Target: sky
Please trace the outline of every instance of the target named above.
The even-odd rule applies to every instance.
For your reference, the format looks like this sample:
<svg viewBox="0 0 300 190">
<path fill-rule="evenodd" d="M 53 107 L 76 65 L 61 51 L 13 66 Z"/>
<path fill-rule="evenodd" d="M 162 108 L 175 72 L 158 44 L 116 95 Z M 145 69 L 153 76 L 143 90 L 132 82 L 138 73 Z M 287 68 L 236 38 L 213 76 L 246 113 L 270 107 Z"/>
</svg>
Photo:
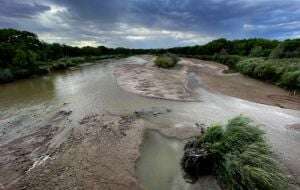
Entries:
<svg viewBox="0 0 300 190">
<path fill-rule="evenodd" d="M 252 37 L 275 39 L 300 38 L 300 0 L 0 0 L 0 28 L 12 28 L 30 31 L 36 33 L 41 40 L 51 43 L 57 42 L 80 47 L 87 46 L 128 47 L 126 48 L 165 48 L 178 46 L 197 45 L 201 45 L 218 38 L 238 39 L 245 38 L 254 38 Z"/>
</svg>

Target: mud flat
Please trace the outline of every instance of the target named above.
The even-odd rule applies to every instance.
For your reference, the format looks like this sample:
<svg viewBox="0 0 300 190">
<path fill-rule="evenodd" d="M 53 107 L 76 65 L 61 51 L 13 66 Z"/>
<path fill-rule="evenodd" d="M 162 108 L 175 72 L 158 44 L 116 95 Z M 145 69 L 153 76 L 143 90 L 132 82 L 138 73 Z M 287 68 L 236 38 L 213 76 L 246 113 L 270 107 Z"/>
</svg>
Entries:
<svg viewBox="0 0 300 190">
<path fill-rule="evenodd" d="M 10 190 L 19 189 L 18 186 L 26 174 L 47 160 L 53 152 L 51 146 L 55 144 L 54 140 L 57 135 L 62 133 L 64 129 L 63 126 L 68 121 L 69 111 L 61 111 L 45 119 L 47 124 L 41 123 L 40 126 L 32 127 L 28 126 L 29 129 L 21 131 L 22 133 L 17 130 L 16 134 L 11 132 L 12 128 L 18 128 L 14 123 L 2 124 L 3 130 L 2 128 L 2 133 L 5 133 L 7 138 L 2 137 L 0 147 L 0 189 Z"/>
<path fill-rule="evenodd" d="M 235 97 L 251 101 L 258 103 L 270 105 L 290 109 L 300 110 L 300 94 L 292 95 L 287 91 L 274 85 L 259 81 L 242 75 L 238 73 L 225 74 L 224 71 L 228 70 L 228 67 L 214 62 L 200 60 L 194 59 L 185 59 L 185 65 L 189 68 L 188 72 L 195 72 L 196 74 L 202 82 L 202 87 L 213 92 L 216 92 Z"/>
<path fill-rule="evenodd" d="M 199 101 L 196 91 L 189 87 L 188 83 L 188 76 L 185 68 L 180 65 L 176 68 L 167 70 L 167 69 L 156 68 L 151 61 L 147 64 L 124 64 L 118 67 L 114 70 L 114 74 L 117 79 L 118 85 L 125 90 L 131 92 L 144 96 L 154 98 L 166 99 L 170 100 L 189 101 Z"/>
<path fill-rule="evenodd" d="M 128 116 L 118 116 L 110 114 L 100 115 L 95 114 L 83 118 L 80 122 L 80 128 L 73 128 L 68 138 L 45 163 L 38 166 L 31 170 L 19 184 L 18 189 L 53 189 L 54 186 L 57 189 L 121 189 L 141 189 L 135 177 L 135 161 L 139 155 L 139 146 L 142 138 L 143 125 L 142 121 Z"/>
<path fill-rule="evenodd" d="M 147 123 L 142 117 L 142 113 L 137 116 L 135 114 L 123 116 L 108 113 L 99 115 L 97 114 L 86 116 L 80 122 L 80 127 L 72 129 L 66 141 L 53 151 L 51 155 L 44 159 L 29 170 L 14 186 L 15 189 L 53 189 L 54 186 L 57 189 L 99 189 L 104 190 L 109 189 L 128 190 L 143 189 L 137 178 L 135 170 L 136 162 L 140 156 L 140 146 L 142 143 L 145 130 L 148 128 L 160 130 L 164 134 L 181 138 L 186 138 L 196 134 L 199 134 L 200 130 L 195 128 L 168 128 L 161 130 L 158 126 Z"/>
<path fill-rule="evenodd" d="M 230 73 L 226 74 L 228 67 L 224 65 L 213 62 L 205 61 L 194 59 L 181 59 L 177 67 L 170 69 L 165 69 L 157 68 L 153 63 L 153 59 L 148 58 L 146 64 L 123 64 L 115 68 L 114 75 L 116 76 L 118 85 L 124 90 L 144 96 L 148 97 L 165 99 L 183 101 L 201 101 L 201 95 L 197 90 L 197 88 L 203 88 L 213 93 L 220 93 L 229 96 L 235 97 L 254 102 L 269 105 L 290 109 L 300 110 L 300 95 L 291 94 L 287 91 L 274 85 L 259 81 L 242 75 L 238 73 Z"/>
</svg>

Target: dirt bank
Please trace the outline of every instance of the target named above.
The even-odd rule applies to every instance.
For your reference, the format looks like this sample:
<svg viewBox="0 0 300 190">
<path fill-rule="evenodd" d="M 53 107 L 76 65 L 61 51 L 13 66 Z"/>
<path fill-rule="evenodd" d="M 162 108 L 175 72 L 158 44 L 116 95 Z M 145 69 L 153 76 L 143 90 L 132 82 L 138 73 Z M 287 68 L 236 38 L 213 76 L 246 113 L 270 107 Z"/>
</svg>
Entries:
<svg viewBox="0 0 300 190">
<path fill-rule="evenodd" d="M 300 110 L 300 95 L 292 95 L 287 91 L 276 86 L 247 77 L 237 73 L 229 74 L 224 74 L 224 71 L 228 69 L 226 66 L 213 62 L 205 61 L 194 59 L 185 59 L 184 63 L 188 68 L 188 72 L 195 72 L 200 79 L 202 83 L 202 87 L 213 92 L 216 92 L 235 97 L 255 102 L 263 104 L 271 105 L 291 109 Z"/>
</svg>

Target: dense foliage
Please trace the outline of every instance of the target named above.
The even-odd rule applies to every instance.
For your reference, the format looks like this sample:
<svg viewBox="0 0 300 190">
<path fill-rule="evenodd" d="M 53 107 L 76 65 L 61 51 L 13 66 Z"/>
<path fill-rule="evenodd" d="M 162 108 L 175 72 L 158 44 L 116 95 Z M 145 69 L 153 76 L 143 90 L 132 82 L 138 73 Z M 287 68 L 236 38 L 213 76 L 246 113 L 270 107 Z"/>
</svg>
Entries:
<svg viewBox="0 0 300 190">
<path fill-rule="evenodd" d="M 293 58 L 287 59 L 275 59 L 253 58 L 248 58 L 241 61 L 236 65 L 236 69 L 242 73 L 250 76 L 256 78 L 264 80 L 273 82 L 281 86 L 286 87 L 290 89 L 300 89 L 300 59 Z"/>
<path fill-rule="evenodd" d="M 184 156 L 182 160 L 182 166 L 185 172 L 189 175 L 195 177 L 208 174 L 214 174 L 222 185 L 224 185 L 225 189 L 236 190 L 251 190 L 255 189 L 260 190 L 276 190 L 285 189 L 287 185 L 287 179 L 282 173 L 277 163 L 272 157 L 272 153 L 263 136 L 264 132 L 257 127 L 252 125 L 250 119 L 240 116 L 229 121 L 226 126 L 215 125 L 211 127 L 205 132 L 203 136 L 198 137 L 186 144 Z"/>
<path fill-rule="evenodd" d="M 224 39 L 218 39 L 201 46 L 184 47 L 176 48 L 172 48 L 168 50 L 169 52 L 178 54 L 189 55 L 213 55 L 216 53 L 225 53 L 233 55 L 246 56 L 254 55 L 255 54 L 259 53 L 258 57 L 259 56 L 269 56 L 269 55 L 273 49 L 277 47 L 280 43 L 280 42 L 275 40 L 257 39 L 251 39 L 237 40 L 231 41 Z"/>
<path fill-rule="evenodd" d="M 177 62 L 178 64 L 179 59 L 176 55 L 172 54 L 165 54 L 161 55 L 157 56 L 157 57 L 154 62 L 155 62 L 155 65 L 159 67 L 166 68 L 170 68 L 176 66 Z"/>
</svg>

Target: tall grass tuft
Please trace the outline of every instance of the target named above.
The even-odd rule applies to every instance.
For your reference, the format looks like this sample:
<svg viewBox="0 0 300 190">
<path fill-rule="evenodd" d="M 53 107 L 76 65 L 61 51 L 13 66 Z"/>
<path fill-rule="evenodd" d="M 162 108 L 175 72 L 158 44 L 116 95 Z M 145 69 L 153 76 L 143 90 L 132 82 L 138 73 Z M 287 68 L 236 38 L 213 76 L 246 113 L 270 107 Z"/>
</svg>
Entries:
<svg viewBox="0 0 300 190">
<path fill-rule="evenodd" d="M 204 166 L 208 168 L 213 168 L 211 174 L 215 175 L 219 181 L 226 189 L 235 190 L 251 190 L 255 189 L 260 190 L 278 190 L 285 189 L 287 185 L 287 179 L 282 173 L 277 162 L 273 159 L 271 148 L 267 144 L 263 136 L 264 132 L 256 126 L 252 125 L 251 120 L 246 117 L 240 116 L 228 121 L 228 123 L 224 126 L 216 125 L 209 128 L 202 137 L 199 137 L 195 139 L 197 146 L 189 147 L 185 147 L 185 151 L 192 152 L 199 149 L 206 153 L 205 157 L 211 161 L 197 160 L 199 162 L 212 164 L 212 166 Z M 201 171 L 201 168 L 194 169 L 199 166 L 203 167 L 203 165 L 196 162 L 195 167 L 189 165 L 187 168 L 186 163 L 194 163 L 185 161 L 193 159 L 195 155 L 185 154 L 182 160 L 182 167 L 187 174 L 192 167 L 195 171 Z M 198 178 L 201 174 L 201 172 L 197 172 Z"/>
</svg>

